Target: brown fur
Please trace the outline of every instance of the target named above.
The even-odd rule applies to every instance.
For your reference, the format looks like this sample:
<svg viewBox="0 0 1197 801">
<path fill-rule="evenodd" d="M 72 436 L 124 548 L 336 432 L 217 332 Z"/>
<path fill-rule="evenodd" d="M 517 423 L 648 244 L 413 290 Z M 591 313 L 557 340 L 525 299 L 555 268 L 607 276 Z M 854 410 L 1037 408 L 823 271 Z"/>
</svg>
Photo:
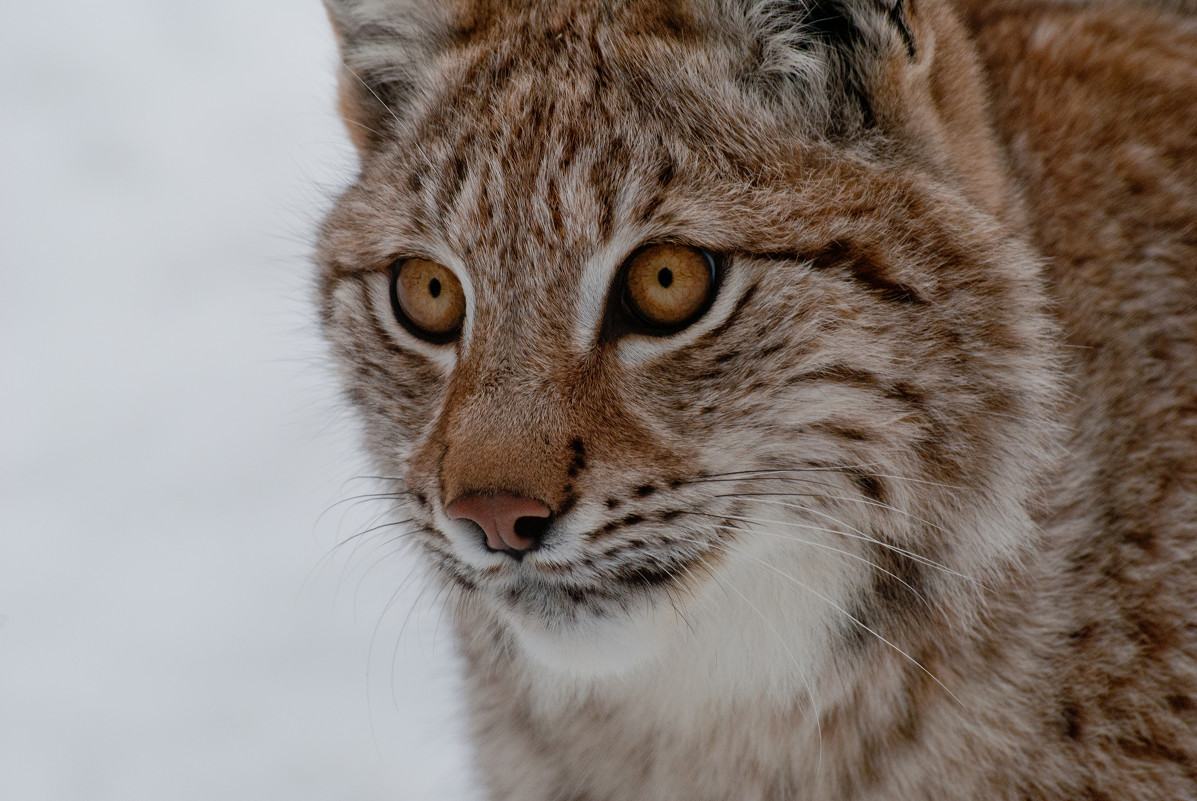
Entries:
<svg viewBox="0 0 1197 801">
<path fill-rule="evenodd" d="M 373 455 L 402 498 L 399 511 L 448 586 L 467 673 L 480 764 L 493 798 L 531 801 L 726 799 L 1197 799 L 1197 196 L 1197 22 L 1124 4 L 975 3 L 953 10 L 941 2 L 901 3 L 892 15 L 863 0 L 813 10 L 760 0 L 633 3 L 347 1 L 329 3 L 345 57 L 341 104 L 363 158 L 361 174 L 325 222 L 319 250 L 325 323 Z M 667 338 L 603 333 L 610 278 L 629 252 L 651 240 L 692 244 L 722 255 L 727 271 L 712 310 L 687 330 Z M 442 261 L 466 280 L 470 308 L 459 344 L 421 343 L 389 319 L 386 268 L 406 255 Z M 488 552 L 442 508 L 464 492 L 537 497 L 554 512 L 545 547 L 519 562 Z"/>
</svg>

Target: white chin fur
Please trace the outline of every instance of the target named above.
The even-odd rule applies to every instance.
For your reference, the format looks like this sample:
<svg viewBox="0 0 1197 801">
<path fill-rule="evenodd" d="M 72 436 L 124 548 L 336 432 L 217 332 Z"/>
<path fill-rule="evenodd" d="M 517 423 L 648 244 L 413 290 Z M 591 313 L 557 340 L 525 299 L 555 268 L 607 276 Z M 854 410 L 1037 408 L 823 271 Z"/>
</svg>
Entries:
<svg viewBox="0 0 1197 801">
<path fill-rule="evenodd" d="M 677 626 L 672 609 L 658 610 L 646 602 L 631 612 L 615 612 L 609 616 L 577 620 L 565 626 L 519 615 L 511 620 L 513 629 L 522 648 L 530 658 L 545 668 L 574 678 L 597 678 L 625 674 L 655 657 L 670 640 L 668 632 Z"/>
</svg>

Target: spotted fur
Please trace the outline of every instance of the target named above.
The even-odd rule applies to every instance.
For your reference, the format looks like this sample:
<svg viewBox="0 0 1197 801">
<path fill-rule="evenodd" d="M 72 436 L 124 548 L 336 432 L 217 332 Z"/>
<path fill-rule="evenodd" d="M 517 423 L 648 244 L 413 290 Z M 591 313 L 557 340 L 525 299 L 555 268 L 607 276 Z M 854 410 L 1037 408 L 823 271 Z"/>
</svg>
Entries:
<svg viewBox="0 0 1197 801">
<path fill-rule="evenodd" d="M 373 457 L 401 500 L 395 512 L 444 582 L 463 654 L 479 763 L 493 799 L 529 801 L 877 799 L 1197 799 L 1197 104 L 1197 27 L 1191 18 L 1127 5 L 866 0 L 328 0 L 343 51 L 342 108 L 362 158 L 360 174 L 324 222 L 318 251 L 324 324 Z M 712 307 L 684 331 L 661 337 L 604 328 L 616 274 L 630 253 L 650 242 L 686 243 L 719 254 L 724 268 Z M 467 296 L 467 317 L 457 343 L 422 342 L 395 321 L 388 301 L 389 266 L 403 256 L 433 259 L 455 272 Z M 488 549 L 479 529 L 444 512 L 453 497 L 499 491 L 541 500 L 552 512 L 542 547 L 517 560 Z"/>
</svg>

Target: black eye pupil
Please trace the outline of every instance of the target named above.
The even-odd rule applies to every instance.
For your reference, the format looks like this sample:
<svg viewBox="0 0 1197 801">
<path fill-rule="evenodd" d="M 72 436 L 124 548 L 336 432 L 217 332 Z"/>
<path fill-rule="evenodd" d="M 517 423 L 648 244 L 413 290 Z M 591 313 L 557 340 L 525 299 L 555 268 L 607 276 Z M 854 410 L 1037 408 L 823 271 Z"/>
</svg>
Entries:
<svg viewBox="0 0 1197 801">
<path fill-rule="evenodd" d="M 429 283 L 429 294 L 434 298 L 438 298 L 442 290 L 442 286 L 438 278 L 432 278 Z"/>
<path fill-rule="evenodd" d="M 673 272 L 668 268 L 661 268 L 658 273 L 658 280 L 660 285 L 664 288 L 669 288 L 673 282 Z"/>
</svg>

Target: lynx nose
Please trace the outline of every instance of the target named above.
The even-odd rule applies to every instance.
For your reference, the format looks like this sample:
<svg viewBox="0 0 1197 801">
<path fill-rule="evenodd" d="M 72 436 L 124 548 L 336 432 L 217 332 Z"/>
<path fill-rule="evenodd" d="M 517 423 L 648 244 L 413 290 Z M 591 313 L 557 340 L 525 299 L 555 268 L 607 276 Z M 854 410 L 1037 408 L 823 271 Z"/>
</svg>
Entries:
<svg viewBox="0 0 1197 801">
<path fill-rule="evenodd" d="M 487 546 L 493 551 L 503 551 L 518 559 L 527 551 L 536 549 L 541 543 L 551 511 L 547 505 L 540 501 L 507 493 L 480 494 L 469 493 L 460 496 L 446 506 L 446 513 L 450 519 L 468 519 L 477 524 L 485 533 Z"/>
</svg>

